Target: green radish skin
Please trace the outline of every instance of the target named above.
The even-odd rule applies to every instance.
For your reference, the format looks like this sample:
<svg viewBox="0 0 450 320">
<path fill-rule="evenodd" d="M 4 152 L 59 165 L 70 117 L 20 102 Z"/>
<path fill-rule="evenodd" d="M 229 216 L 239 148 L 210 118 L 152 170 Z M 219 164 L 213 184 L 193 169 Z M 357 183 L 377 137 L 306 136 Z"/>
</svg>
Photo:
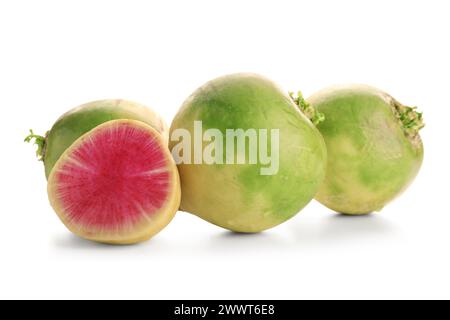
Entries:
<svg viewBox="0 0 450 320">
<path fill-rule="evenodd" d="M 83 135 L 99 125 L 111 120 L 125 119 L 141 121 L 151 126 L 161 134 L 166 142 L 168 141 L 168 129 L 162 118 L 150 109 L 138 103 L 120 99 L 112 99 L 108 100 L 100 100 L 87 103 L 73 109 L 61 116 L 46 135 L 45 140 L 41 138 L 42 142 L 41 147 L 41 156 L 45 166 L 45 172 L 47 179 L 52 169 L 57 161 L 67 148 L 76 140 Z M 39 144 L 39 136 L 33 136 L 33 138 L 37 138 L 36 142 Z"/>
<path fill-rule="evenodd" d="M 419 172 L 423 159 L 424 152 L 422 142 L 418 132 L 423 126 L 421 114 L 415 112 L 413 108 L 405 107 L 386 93 L 372 87 L 361 85 L 350 85 L 346 86 L 333 87 L 320 91 L 307 99 L 308 103 L 325 115 L 326 120 L 317 126 L 324 137 L 328 152 L 328 160 L 326 177 L 315 198 L 325 206 L 337 212 L 354 215 L 367 214 L 376 211 L 380 211 L 384 206 L 402 193 L 411 183 Z"/>
<path fill-rule="evenodd" d="M 326 148 L 322 137 L 313 124 L 302 114 L 289 96 L 270 80 L 255 74 L 232 74 L 212 80 L 195 91 L 184 103 L 171 124 L 171 133 L 178 128 L 186 129 L 194 136 L 193 125 L 194 121 L 202 121 L 204 131 L 211 128 L 219 129 L 223 134 L 228 129 L 269 129 L 279 129 L 279 172 L 274 175 L 260 175 L 260 168 L 267 166 L 258 164 L 178 164 L 182 188 L 181 210 L 192 213 L 207 221 L 232 231 L 248 233 L 259 232 L 273 227 L 291 218 L 303 208 L 315 195 L 324 177 L 326 161 Z M 171 141 L 169 145 L 171 149 L 178 143 Z"/>
</svg>

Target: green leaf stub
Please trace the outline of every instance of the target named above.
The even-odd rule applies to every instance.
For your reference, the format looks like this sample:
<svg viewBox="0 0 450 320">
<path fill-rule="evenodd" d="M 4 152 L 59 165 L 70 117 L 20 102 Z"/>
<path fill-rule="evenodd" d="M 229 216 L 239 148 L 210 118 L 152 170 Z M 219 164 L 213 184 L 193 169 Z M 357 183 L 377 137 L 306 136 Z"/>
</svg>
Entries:
<svg viewBox="0 0 450 320">
<path fill-rule="evenodd" d="M 45 153 L 46 137 L 34 134 L 33 129 L 29 129 L 30 133 L 24 140 L 24 142 L 30 143 L 34 138 L 34 145 L 38 146 L 36 153 L 36 157 L 37 156 L 39 161 L 43 161 Z"/>
<path fill-rule="evenodd" d="M 293 101 L 299 108 L 302 113 L 315 125 L 317 125 L 325 120 L 325 116 L 324 114 L 317 111 L 313 106 L 306 102 L 300 90 L 297 93 L 297 97 L 295 97 L 293 92 L 289 92 L 289 95 Z"/>
</svg>

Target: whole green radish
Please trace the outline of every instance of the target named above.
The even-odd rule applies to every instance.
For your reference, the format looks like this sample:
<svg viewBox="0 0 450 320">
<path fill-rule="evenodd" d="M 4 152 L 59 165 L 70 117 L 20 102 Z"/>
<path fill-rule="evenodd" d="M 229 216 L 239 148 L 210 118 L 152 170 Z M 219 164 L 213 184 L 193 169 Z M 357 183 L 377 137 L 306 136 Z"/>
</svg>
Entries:
<svg viewBox="0 0 450 320">
<path fill-rule="evenodd" d="M 255 74 L 240 73 L 224 76 L 208 82 L 194 92 L 184 103 L 172 122 L 170 132 L 171 140 L 169 145 L 178 164 L 182 189 L 181 209 L 194 214 L 214 224 L 233 231 L 250 233 L 263 231 L 279 224 L 294 216 L 298 212 L 314 197 L 325 175 L 326 155 L 326 148 L 320 133 L 306 116 L 302 113 L 289 96 L 270 80 Z M 228 148 L 228 142 L 240 139 L 246 142 L 245 146 Z M 185 148 L 179 147 L 184 144 Z"/>
<path fill-rule="evenodd" d="M 163 136 L 164 140 L 168 141 L 168 129 L 162 118 L 152 110 L 138 103 L 121 99 L 108 99 L 90 102 L 72 109 L 61 116 L 54 124 L 51 129 L 44 137 L 33 134 L 33 132 L 27 137 L 26 141 L 34 139 L 39 148 L 37 154 L 44 162 L 46 178 L 48 178 L 52 169 L 56 162 L 67 148 L 82 135 L 101 124 L 111 120 L 126 119 L 142 121 L 155 129 Z"/>
<path fill-rule="evenodd" d="M 360 85 L 349 85 L 327 88 L 313 95 L 306 101 L 326 116 L 326 121 L 317 125 L 325 140 L 328 152 L 328 161 L 326 177 L 316 196 L 317 200 L 327 207 L 335 211 L 346 214 L 365 214 L 375 211 L 380 211 L 385 205 L 403 192 L 418 174 L 423 158 L 423 145 L 418 131 L 423 127 L 422 114 L 417 112 L 412 108 L 403 105 L 386 93 L 370 86 Z"/>
</svg>

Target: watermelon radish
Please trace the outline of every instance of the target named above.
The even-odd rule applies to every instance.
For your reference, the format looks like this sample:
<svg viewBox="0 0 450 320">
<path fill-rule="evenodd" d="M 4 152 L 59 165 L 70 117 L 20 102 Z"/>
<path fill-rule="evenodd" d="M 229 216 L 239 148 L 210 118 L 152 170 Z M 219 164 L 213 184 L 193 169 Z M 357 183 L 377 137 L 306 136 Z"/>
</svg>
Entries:
<svg viewBox="0 0 450 320">
<path fill-rule="evenodd" d="M 48 178 L 53 167 L 63 152 L 77 139 L 82 135 L 104 122 L 116 119 L 129 119 L 138 120 L 146 123 L 158 131 L 167 142 L 168 138 L 168 129 L 162 118 L 150 109 L 138 103 L 119 99 L 94 101 L 84 104 L 69 111 L 60 117 L 53 126 L 51 130 L 44 137 L 33 134 L 33 131 L 27 138 L 27 142 L 34 138 L 38 148 L 38 156 L 44 162 L 46 178 Z"/>
<path fill-rule="evenodd" d="M 48 180 L 48 193 L 51 204 L 64 224 L 76 234 L 84 238 L 109 243 L 132 243 L 144 240 L 155 234 L 170 222 L 178 208 L 180 200 L 180 190 L 178 173 L 167 146 L 168 140 L 168 129 L 162 118 L 150 109 L 138 103 L 118 100 L 101 100 L 87 103 L 71 110 L 59 118 L 45 137 L 36 135 L 32 132 L 25 140 L 29 142 L 33 139 L 38 146 L 37 155 L 44 163 L 46 176 Z"/>
<path fill-rule="evenodd" d="M 255 74 L 233 74 L 215 79 L 205 84 L 194 92 L 184 103 L 174 119 L 170 128 L 171 140 L 169 144 L 179 168 L 182 192 L 181 209 L 194 214 L 214 224 L 236 232 L 259 232 L 275 226 L 291 218 L 298 212 L 313 198 L 325 175 L 326 149 L 322 136 L 312 123 L 299 109 L 288 95 L 270 80 Z M 214 133 L 218 137 L 222 135 L 229 139 L 228 130 L 239 130 L 249 132 L 262 141 L 258 133 L 264 132 L 276 138 L 267 145 L 257 145 L 258 159 L 228 164 L 229 151 L 224 140 L 216 145 L 215 162 L 211 162 L 211 157 L 201 160 L 202 150 L 209 155 L 211 140 L 206 133 Z M 271 172 L 265 171 L 267 164 L 261 158 L 261 149 L 271 150 L 275 142 L 278 148 L 269 156 L 278 158 L 277 168 Z M 250 159 L 251 150 L 249 142 L 243 149 L 236 149 L 236 159 Z M 180 143 L 187 142 L 177 136 L 192 136 L 192 140 L 186 144 L 193 150 L 180 149 Z M 198 135 L 198 129 L 201 125 L 205 132 L 204 137 Z M 191 153 L 195 153 L 194 162 L 189 163 Z"/>
<path fill-rule="evenodd" d="M 138 242 L 148 239 L 166 226 L 171 220 L 179 207 L 180 195 L 179 176 L 174 162 L 163 138 L 156 130 L 141 121 L 123 119 L 104 122 L 81 136 L 68 147 L 54 164 L 48 179 L 48 194 L 51 205 L 67 228 L 80 237 L 104 243 L 125 244 Z"/>
<path fill-rule="evenodd" d="M 365 214 L 375 211 L 380 211 L 385 205 L 398 196 L 409 186 L 419 172 L 423 159 L 423 145 L 418 131 L 423 127 L 422 114 L 417 112 L 414 108 L 404 106 L 388 94 L 378 89 L 363 85 L 347 85 L 328 88 L 318 92 L 307 101 L 326 117 L 326 121 L 319 124 L 318 128 L 324 137 L 328 151 L 328 163 L 326 177 L 316 197 L 317 200 L 332 210 L 347 214 Z"/>
</svg>

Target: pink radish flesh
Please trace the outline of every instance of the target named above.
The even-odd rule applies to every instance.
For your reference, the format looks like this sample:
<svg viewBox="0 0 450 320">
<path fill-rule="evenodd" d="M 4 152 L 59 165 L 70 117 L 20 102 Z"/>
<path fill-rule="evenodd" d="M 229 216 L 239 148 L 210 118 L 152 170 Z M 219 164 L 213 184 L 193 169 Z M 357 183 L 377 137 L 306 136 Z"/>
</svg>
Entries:
<svg viewBox="0 0 450 320">
<path fill-rule="evenodd" d="M 149 218 L 165 204 L 169 196 L 170 180 L 170 173 L 168 169 L 168 160 L 157 134 L 140 126 L 135 126 L 131 123 L 116 123 L 87 134 L 82 142 L 69 151 L 68 157 L 64 158 L 65 163 L 56 168 L 56 197 L 66 215 L 66 219 L 72 223 L 83 226 L 96 227 L 106 230 L 118 230 L 129 227 L 140 222 L 144 218 Z"/>
</svg>

